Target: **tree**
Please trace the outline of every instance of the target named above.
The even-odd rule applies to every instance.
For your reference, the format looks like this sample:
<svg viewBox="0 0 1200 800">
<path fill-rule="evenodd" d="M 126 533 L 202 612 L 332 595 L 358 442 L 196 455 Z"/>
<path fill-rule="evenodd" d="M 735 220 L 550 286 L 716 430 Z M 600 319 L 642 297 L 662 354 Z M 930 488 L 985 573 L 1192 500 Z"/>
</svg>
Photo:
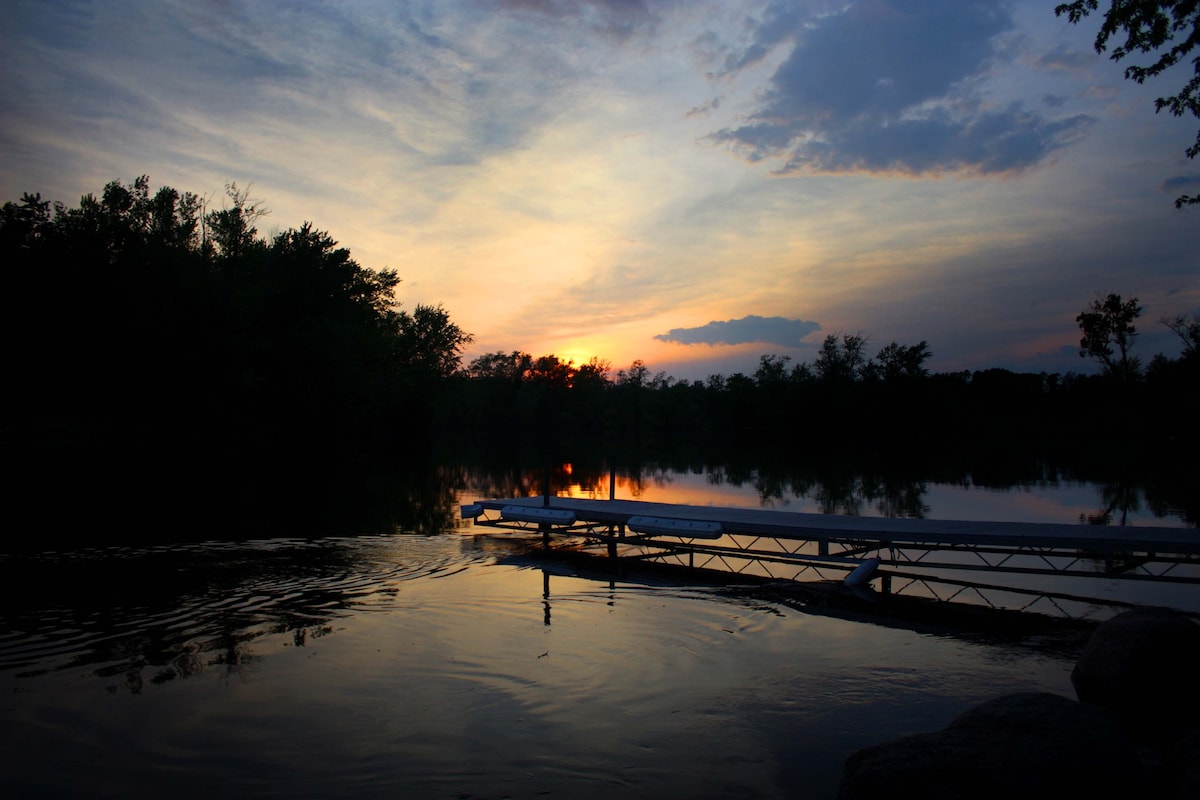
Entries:
<svg viewBox="0 0 1200 800">
<path fill-rule="evenodd" d="M 414 367 L 427 376 L 438 378 L 447 378 L 459 369 L 463 350 L 474 338 L 451 321 L 448 313 L 441 305 L 433 306 L 418 304 L 411 315 L 403 310 L 397 313 L 396 318 L 401 348 L 398 354 L 400 362 L 407 366 Z"/>
<path fill-rule="evenodd" d="M 227 208 L 205 212 L 197 195 L 165 187 L 152 194 L 147 175 L 127 185 L 115 180 L 71 207 L 30 194 L 0 207 L 0 262 L 8 267 L 0 309 L 3 326 L 0 348 L 10 389 L 0 400 L 0 428 L 39 453 L 59 440 L 101 457 L 119 447 L 129 464 L 174 464 L 211 476 L 269 461 L 299 468 L 298 456 L 321 463 L 386 454 L 395 443 L 411 436 L 404 417 L 429 410 L 437 395 L 430 391 L 458 369 L 463 347 L 472 340 L 440 306 L 419 305 L 411 312 L 397 310 L 395 271 L 364 269 L 326 233 L 307 223 L 263 240 L 254 227 L 266 210 L 230 183 Z"/>
<path fill-rule="evenodd" d="M 1123 380 L 1135 379 L 1140 371 L 1140 360 L 1129 353 L 1137 333 L 1134 323 L 1140 315 L 1142 310 L 1136 297 L 1124 302 L 1119 294 L 1111 293 L 1106 298 L 1094 300 L 1091 305 L 1077 316 L 1076 320 L 1083 334 L 1080 341 L 1080 357 L 1091 356 L 1100 362 L 1106 375 Z"/>
<path fill-rule="evenodd" d="M 217 252 L 228 258 L 236 259 L 257 241 L 257 230 L 254 223 L 270 213 L 258 201 L 249 199 L 249 189 L 239 189 L 235 183 L 226 184 L 226 194 L 230 204 L 230 208 L 209 212 L 204 218 L 205 225 L 204 242 L 206 247 L 215 246 Z"/>
<path fill-rule="evenodd" d="M 27 251 L 34 246 L 50 222 L 50 202 L 42 200 L 40 193 L 36 194 L 24 193 L 20 204 L 6 201 L 0 211 L 0 246 L 4 247 L 6 252 Z"/>
<path fill-rule="evenodd" d="M 617 375 L 617 385 L 624 386 L 631 386 L 635 388 L 640 387 L 649 382 L 649 370 L 641 359 L 635 359 L 628 370 L 620 370 Z"/>
<path fill-rule="evenodd" d="M 606 389 L 609 385 L 607 376 L 611 369 L 611 363 L 607 360 L 596 357 L 592 357 L 587 364 L 581 365 L 577 370 L 574 380 L 575 388 L 596 389 Z"/>
<path fill-rule="evenodd" d="M 510 354 L 499 351 L 482 355 L 471 361 L 466 370 L 467 377 L 474 379 L 508 383 L 515 385 L 523 380 L 531 368 L 532 356 L 528 353 L 513 350 Z"/>
<path fill-rule="evenodd" d="M 767 355 L 761 355 L 760 364 L 754 376 L 758 388 L 776 387 L 785 383 L 789 377 L 787 367 L 791 360 L 789 356 Z"/>
<path fill-rule="evenodd" d="M 927 342 L 923 340 L 919 344 L 906 346 L 893 341 L 879 351 L 876 357 L 880 377 L 886 381 L 928 377 L 928 370 L 923 364 L 932 354 Z"/>
<path fill-rule="evenodd" d="M 1180 338 L 1184 346 L 1182 358 L 1191 358 L 1200 352 L 1200 315 L 1194 314 L 1190 316 L 1180 315 L 1164 318 L 1161 322 Z"/>
<path fill-rule="evenodd" d="M 571 360 L 563 360 L 552 354 L 541 356 L 534 360 L 529 371 L 528 380 L 540 385 L 557 389 L 567 389 L 573 386 L 577 371 Z"/>
<path fill-rule="evenodd" d="M 836 334 L 829 334 L 825 339 L 818 355 L 814 362 L 814 370 L 820 379 L 831 382 L 850 382 L 860 378 L 867 361 L 864 351 L 867 343 L 865 336 L 854 334 L 846 334 L 840 337 Z"/>
<path fill-rule="evenodd" d="M 1145 65 L 1131 65 L 1125 69 L 1125 78 L 1141 84 L 1148 78 L 1157 76 L 1176 64 L 1200 44 L 1200 4 L 1195 0 L 1112 0 L 1094 43 L 1097 53 L 1104 53 L 1111 38 L 1124 32 L 1125 41 L 1113 50 L 1110 59 L 1120 61 L 1135 52 L 1150 54 L 1155 60 Z M 1156 112 L 1166 109 L 1177 117 L 1189 113 L 1200 119 L 1200 57 L 1193 58 L 1194 74 L 1177 94 L 1157 98 L 1155 102 Z M 1056 16 L 1066 15 L 1071 24 L 1075 24 L 1099 8 L 1099 0 L 1076 0 L 1060 4 L 1055 9 Z M 1177 208 L 1190 204 L 1200 203 L 1200 195 L 1182 195 L 1174 201 Z M 1188 158 L 1195 158 L 1200 152 L 1200 131 L 1196 140 L 1186 151 Z"/>
</svg>

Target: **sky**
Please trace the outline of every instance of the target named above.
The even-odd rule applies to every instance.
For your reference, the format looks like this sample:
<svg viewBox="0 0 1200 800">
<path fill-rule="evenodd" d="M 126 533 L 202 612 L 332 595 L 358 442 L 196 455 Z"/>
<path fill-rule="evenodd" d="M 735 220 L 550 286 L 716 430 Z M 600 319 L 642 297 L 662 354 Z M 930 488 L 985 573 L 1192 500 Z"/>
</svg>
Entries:
<svg viewBox="0 0 1200 800">
<path fill-rule="evenodd" d="M 1094 372 L 1094 363 L 1079 356 L 1077 313 L 1110 291 L 1139 299 L 1144 308 L 1135 353 L 1177 355 L 1179 342 L 1159 321 L 1165 316 L 1200 312 L 1200 207 L 1174 209 L 1175 196 L 1200 193 L 1200 163 L 1184 156 L 1200 122 L 1154 112 L 1154 98 L 1179 91 L 1189 76 L 1187 63 L 1141 86 L 1123 78 L 1123 65 L 1093 51 L 1098 16 L 1074 26 L 1052 13 L 1057 0 L 754 0 L 467 0 L 319 2 L 247 0 L 5 0 L 0 28 L 0 202 L 31 192 L 71 205 L 115 179 L 192 191 L 219 207 L 231 182 L 271 211 L 258 228 L 266 236 L 312 221 L 368 268 L 397 270 L 401 308 L 440 304 L 474 339 L 464 357 L 518 350 L 585 363 L 595 356 L 621 370 L 637 360 L 684 381 L 755 370 L 763 354 L 811 363 L 826 335 L 862 334 L 870 354 L 890 343 L 928 342 L 934 372 L 999 368 L 1037 372 Z"/>
</svg>

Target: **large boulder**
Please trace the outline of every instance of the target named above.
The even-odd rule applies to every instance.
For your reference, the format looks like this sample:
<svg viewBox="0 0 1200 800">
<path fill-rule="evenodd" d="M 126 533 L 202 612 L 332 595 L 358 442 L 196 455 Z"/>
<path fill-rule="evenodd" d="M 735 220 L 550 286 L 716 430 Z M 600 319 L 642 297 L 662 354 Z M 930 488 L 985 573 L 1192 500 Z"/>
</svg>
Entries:
<svg viewBox="0 0 1200 800">
<path fill-rule="evenodd" d="M 839 796 L 840 800 L 887 797 L 919 797 L 923 800 L 948 800 L 952 798 L 1036 800 L 1040 798 L 1137 796 L 1145 781 L 1137 750 L 1112 714 L 1105 709 L 1048 693 L 1018 693 L 991 700 L 962 714 L 941 731 L 908 736 L 859 751 L 846 760 Z"/>
<path fill-rule="evenodd" d="M 1200 729 L 1197 729 L 1168 750 L 1165 766 L 1166 770 L 1166 783 L 1176 789 L 1174 796 L 1184 798 L 1200 798 Z"/>
<path fill-rule="evenodd" d="M 1197 685 L 1197 669 L 1200 664 L 1200 626 L 1184 615 L 1168 609 L 1145 608 L 1128 611 L 1111 618 L 1097 627 L 1080 656 L 1072 673 L 1072 682 L 1079 701 L 1111 709 L 1125 725 L 1136 742 L 1159 748 L 1169 746 L 1200 725 L 1200 692 Z"/>
</svg>

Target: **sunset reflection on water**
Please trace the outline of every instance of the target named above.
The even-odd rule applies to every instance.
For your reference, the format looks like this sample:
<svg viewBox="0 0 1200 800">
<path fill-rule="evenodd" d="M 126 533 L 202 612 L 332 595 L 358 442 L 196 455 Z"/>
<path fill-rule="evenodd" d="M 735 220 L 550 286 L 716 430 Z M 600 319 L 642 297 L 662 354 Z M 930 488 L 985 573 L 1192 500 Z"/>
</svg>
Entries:
<svg viewBox="0 0 1200 800">
<path fill-rule="evenodd" d="M 454 797 L 790 797 L 802 786 L 807 797 L 833 797 L 845 756 L 872 743 L 940 727 L 979 701 L 1011 691 L 1048 691 L 1072 697 L 1069 673 L 1091 623 L 1055 617 L 1054 607 L 984 625 L 973 615 L 969 624 L 828 591 L 816 595 L 738 577 L 719 581 L 579 555 L 566 537 L 544 550 L 540 535 L 489 530 L 456 518 L 460 501 L 537 493 L 538 471 L 513 469 L 481 479 L 448 467 L 402 497 L 390 528 L 367 535 L 308 535 L 60 549 L 0 557 L 8 601 L 0 607 L 0 781 L 17 796 L 234 796 Z M 1023 519 L 1073 522 L 1101 496 L 1096 486 L 1058 484 L 1011 491 L 861 479 L 821 482 L 743 472 L 647 468 L 610 477 L 617 499 L 806 511 L 826 503 L 867 515 L 922 507 L 929 518 Z M 596 499 L 608 498 L 610 474 L 573 467 L 555 470 L 554 492 Z"/>
<path fill-rule="evenodd" d="M 1080 523 L 1105 509 L 1104 487 L 1086 482 L 1063 480 L 1033 482 L 1003 489 L 973 484 L 969 478 L 954 484 L 917 481 L 899 488 L 920 493 L 915 515 L 911 503 L 899 506 L 889 502 L 888 487 L 873 486 L 856 477 L 841 486 L 832 496 L 826 484 L 818 481 L 802 488 L 772 480 L 769 484 L 756 472 L 732 478 L 718 467 L 701 471 L 688 470 L 650 469 L 632 475 L 626 472 L 598 475 L 586 483 L 576 481 L 555 489 L 556 496 L 596 500 L 619 499 L 688 505 L 745 508 L 769 508 L 806 513 L 850 513 L 862 516 L 919 516 L 923 518 L 1012 522 Z M 1155 515 L 1144 502 L 1125 510 L 1124 524 L 1136 526 L 1190 527 L 1176 514 Z"/>
<path fill-rule="evenodd" d="M 1070 637 L 1058 648 L 928 634 L 897 625 L 865 624 L 723 586 L 639 574 L 623 575 L 544 556 L 519 540 L 459 533 L 428 537 L 403 535 L 217 544 L 179 549 L 165 562 L 162 551 L 125 549 L 77 556 L 99 580 L 129 575 L 130 569 L 172 568 L 180 578 L 160 586 L 152 604 L 142 592 L 67 594 L 49 585 L 5 612 L 0 663 L 5 712 L 0 727 L 1 780 L 18 795 L 161 796 L 414 796 L 711 797 L 713 786 L 736 796 L 786 797 L 801 783 L 816 797 L 833 795 L 845 755 L 876 740 L 940 726 L 981 697 L 1008 690 L 1069 691 Z"/>
</svg>

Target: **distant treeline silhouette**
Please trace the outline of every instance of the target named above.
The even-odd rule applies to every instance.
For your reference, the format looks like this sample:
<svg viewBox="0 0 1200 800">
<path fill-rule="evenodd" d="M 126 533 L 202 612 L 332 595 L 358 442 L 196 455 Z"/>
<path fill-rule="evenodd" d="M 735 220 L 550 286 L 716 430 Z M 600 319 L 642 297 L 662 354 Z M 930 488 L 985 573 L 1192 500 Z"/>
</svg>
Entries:
<svg viewBox="0 0 1200 800">
<path fill-rule="evenodd" d="M 756 449 L 765 456 L 786 451 L 811 453 L 815 448 L 854 448 L 861 451 L 984 443 L 1146 453 L 1156 457 L 1185 456 L 1198 440 L 1196 408 L 1200 408 L 1200 355 L 1192 345 L 1177 359 L 1156 356 L 1145 371 L 1125 363 L 1121 369 L 1097 375 L 1011 372 L 1005 368 L 931 374 L 924 365 L 932 353 L 927 342 L 907 346 L 893 341 L 868 358 L 865 336 L 829 334 L 813 363 L 792 364 L 787 356 L 763 355 L 754 374 L 711 375 L 705 380 L 679 381 L 664 373 L 652 374 L 640 360 L 615 373 L 598 359 L 580 367 L 551 355 L 536 358 L 521 352 L 490 354 L 476 359 L 455 377 L 454 405 L 442 409 L 475 439 L 510 430 L 516 438 L 542 446 L 568 437 L 578 443 L 590 441 L 615 453 L 635 444 L 651 453 L 673 452 L 680 448 Z"/>
<path fill-rule="evenodd" d="M 483 467 L 497 473 L 506 465 L 542 465 L 552 490 L 575 484 L 602 488 L 608 469 L 632 476 L 659 467 L 724 475 L 733 483 L 755 482 L 765 503 L 788 487 L 796 494 L 814 490 L 829 509 L 850 509 L 865 501 L 905 515 L 918 516 L 925 481 L 1001 488 L 1078 480 L 1103 486 L 1104 504 L 1088 521 L 1117 522 L 1143 498 L 1156 514 L 1179 513 L 1192 524 L 1200 515 L 1195 487 L 1200 481 L 1196 408 L 1200 408 L 1200 339 L 1195 321 L 1167 320 L 1186 340 L 1180 358 L 1155 357 L 1144 372 L 1131 359 L 1099 375 L 1018 373 L 1003 369 L 931 374 L 924 366 L 932 351 L 926 342 L 906 346 L 892 341 L 871 358 L 861 335 L 828 335 L 813 364 L 794 364 L 785 356 L 763 355 L 754 374 L 711 375 L 705 380 L 681 381 L 638 362 L 615 372 L 599 358 L 578 366 L 551 355 L 535 357 L 520 351 L 482 355 L 449 380 L 440 441 L 457 443 L 456 453 L 476 456 Z M 1092 325 L 1090 343 L 1100 349 L 1103 336 Z M 518 494 L 539 488 L 528 482 Z"/>
<path fill-rule="evenodd" d="M 145 176 L 127 186 L 115 180 L 74 208 L 29 194 L 0 208 L 0 250 L 5 265 L 3 443 L 11 465 L 24 477 L 8 489 L 99 484 L 114 507 L 129 507 L 127 493 L 173 501 L 242 496 L 249 504 L 323 488 L 340 477 L 425 463 L 435 447 L 501 452 L 519 461 L 571 458 L 582 451 L 631 463 L 685 452 L 687 459 L 863 457 L 970 447 L 1051 449 L 1124 463 L 1183 463 L 1193 475 L 1200 390 L 1200 328 L 1192 318 L 1166 321 L 1186 343 L 1180 358 L 1155 357 L 1146 369 L 1128 353 L 1140 307 L 1113 295 L 1080 314 L 1081 350 L 1105 364 L 1103 375 L 1020 374 L 1001 369 L 930 374 L 931 345 L 890 343 L 869 357 L 864 335 L 829 335 L 812 364 L 764 354 L 754 374 L 711 375 L 705 381 L 679 381 L 638 361 L 617 372 L 599 358 L 581 366 L 552 356 L 497 352 L 460 363 L 470 336 L 439 306 L 400 307 L 396 272 L 363 268 L 326 233 L 307 223 L 264 239 L 256 229 L 266 210 L 233 184 L 216 210 L 196 195 L 165 187 L 152 194 Z"/>
</svg>

